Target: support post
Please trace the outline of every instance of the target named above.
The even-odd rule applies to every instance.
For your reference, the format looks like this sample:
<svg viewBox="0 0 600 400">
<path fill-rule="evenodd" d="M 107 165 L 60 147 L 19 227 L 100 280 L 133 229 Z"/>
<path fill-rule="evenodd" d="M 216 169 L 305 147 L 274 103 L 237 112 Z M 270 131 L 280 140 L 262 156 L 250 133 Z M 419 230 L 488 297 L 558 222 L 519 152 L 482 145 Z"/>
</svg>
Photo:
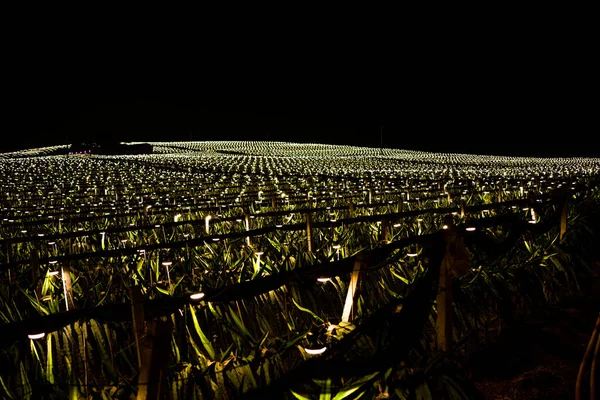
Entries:
<svg viewBox="0 0 600 400">
<path fill-rule="evenodd" d="M 30 261 L 32 270 L 32 282 L 37 282 L 37 280 L 39 276 L 39 252 L 37 244 L 33 250 L 32 249 Z"/>
<path fill-rule="evenodd" d="M 72 295 L 72 283 L 70 275 L 70 265 L 71 261 L 66 261 L 61 267 L 61 276 L 62 280 L 65 299 L 66 310 L 74 309 L 74 303 Z"/>
<path fill-rule="evenodd" d="M 453 312 L 452 307 L 452 284 L 451 267 L 449 264 L 449 258 L 446 253 L 441 263 L 436 304 L 437 314 L 436 325 L 437 345 L 438 351 L 450 351 L 452 348 L 452 316 Z"/>
<path fill-rule="evenodd" d="M 385 244 L 389 243 L 389 220 L 385 217 L 381 222 L 381 231 L 380 242 L 384 243 Z"/>
<path fill-rule="evenodd" d="M 471 261 L 468 253 L 464 245 L 463 239 L 457 235 L 452 224 L 451 217 L 447 217 L 445 223 L 448 227 L 444 233 L 444 238 L 446 245 L 446 250 L 440 268 L 436 306 L 437 312 L 436 329 L 437 349 L 440 351 L 451 351 L 453 344 L 453 323 L 452 282 L 453 276 L 461 276 L 471 269 Z"/>
<path fill-rule="evenodd" d="M 564 235 L 565 235 L 567 227 L 568 207 L 568 201 L 566 197 L 565 197 L 563 205 L 561 214 L 560 227 L 560 240 L 562 241 Z"/>
<path fill-rule="evenodd" d="M 132 314 L 133 328 L 136 345 L 138 364 L 141 369 L 142 363 L 142 356 L 141 341 L 145 333 L 145 327 L 144 322 L 145 318 L 144 309 L 144 299 L 140 286 L 134 286 L 130 288 L 130 299 Z"/>
<path fill-rule="evenodd" d="M 142 362 L 138 382 L 138 387 L 137 400 L 157 400 L 163 398 L 166 391 L 166 384 L 168 361 L 170 350 L 170 343 L 172 335 L 173 324 L 170 317 L 165 317 L 151 321 L 148 326 L 147 334 L 142 341 Z"/>
<path fill-rule="evenodd" d="M 6 252 L 7 262 L 9 265 L 12 261 L 12 243 L 8 239 L 5 243 L 6 247 Z M 10 284 L 14 284 L 14 270 L 13 268 L 9 268 L 7 272 L 8 276 L 8 280 Z"/>
<path fill-rule="evenodd" d="M 359 278 L 361 270 L 365 268 L 367 265 L 363 255 L 359 253 L 356 257 L 353 270 L 350 280 L 347 294 L 342 316 L 342 322 L 349 322 L 353 316 L 353 306 L 358 286 Z"/>
<path fill-rule="evenodd" d="M 307 212 L 306 217 L 306 229 L 307 235 L 308 251 L 311 252 L 313 251 L 312 228 L 312 214 Z"/>
<path fill-rule="evenodd" d="M 245 217 L 245 221 L 246 231 L 249 231 L 250 229 L 250 219 L 248 214 L 246 214 Z M 251 244 L 250 240 L 250 236 L 247 236 L 246 238 L 247 246 L 250 246 Z"/>
</svg>

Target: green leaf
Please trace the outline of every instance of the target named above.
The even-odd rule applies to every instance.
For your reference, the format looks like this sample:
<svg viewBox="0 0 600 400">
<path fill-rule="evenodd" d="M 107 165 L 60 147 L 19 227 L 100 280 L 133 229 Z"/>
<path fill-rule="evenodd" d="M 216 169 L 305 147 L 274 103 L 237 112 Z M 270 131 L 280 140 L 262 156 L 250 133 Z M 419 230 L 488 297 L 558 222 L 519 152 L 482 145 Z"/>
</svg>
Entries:
<svg viewBox="0 0 600 400">
<path fill-rule="evenodd" d="M 4 381 L 1 375 L 0 378 L 0 385 L 4 390 L 4 394 L 10 399 L 14 399 L 14 397 L 13 396 L 4 382 Z"/>
<path fill-rule="evenodd" d="M 290 389 L 291 394 L 297 399 L 300 400 L 312 400 L 308 397 L 306 397 L 299 394 Z"/>
<path fill-rule="evenodd" d="M 231 352 L 231 348 L 232 349 L 234 345 L 233 343 L 224 351 L 222 351 L 221 359 L 219 360 L 221 363 L 225 362 L 225 361 L 229 356 Z"/>
<path fill-rule="evenodd" d="M 296 302 L 294 298 L 292 298 L 292 300 L 295 306 L 302 311 L 308 313 L 316 319 L 321 322 L 323 323 L 326 322 L 322 319 L 320 317 L 310 310 L 301 306 Z"/>
<path fill-rule="evenodd" d="M 326 379 L 322 384 L 322 389 L 321 393 L 319 397 L 319 400 L 331 400 L 331 379 Z"/>
<path fill-rule="evenodd" d="M 235 324 L 240 330 L 241 332 L 249 338 L 252 339 L 252 337 L 250 333 L 243 323 L 242 321 L 237 315 L 230 305 L 228 308 L 231 316 Z"/>
<path fill-rule="evenodd" d="M 155 288 L 160 292 L 166 295 L 171 295 L 171 293 L 167 290 L 161 288 L 157 286 Z"/>
<path fill-rule="evenodd" d="M 211 360 L 215 361 L 216 357 L 215 352 L 210 342 L 204 334 L 198 322 L 195 312 L 195 306 L 191 306 L 189 307 L 195 329 L 199 336 L 203 345 L 205 348 Z"/>
<path fill-rule="evenodd" d="M 428 386 L 426 383 L 422 383 L 417 387 L 415 392 L 416 396 L 416 400 L 430 400 L 432 399 L 432 395 Z"/>
<path fill-rule="evenodd" d="M 361 378 L 357 381 L 353 383 L 351 387 L 347 389 L 343 389 L 343 390 L 337 393 L 333 400 L 341 400 L 352 394 L 358 390 L 363 386 L 368 383 L 374 378 L 379 375 L 379 371 Z"/>
<path fill-rule="evenodd" d="M 53 359 L 52 342 L 53 332 L 51 332 L 47 334 L 47 348 L 46 371 L 46 379 L 47 379 L 49 383 L 54 384 L 55 382 L 53 370 Z"/>
</svg>

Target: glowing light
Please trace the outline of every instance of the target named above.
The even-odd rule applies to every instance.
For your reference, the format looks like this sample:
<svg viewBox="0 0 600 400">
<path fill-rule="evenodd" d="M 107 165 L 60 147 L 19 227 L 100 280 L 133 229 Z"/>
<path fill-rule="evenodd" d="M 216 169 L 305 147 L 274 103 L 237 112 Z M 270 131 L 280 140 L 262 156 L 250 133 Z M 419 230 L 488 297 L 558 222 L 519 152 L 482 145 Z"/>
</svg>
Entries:
<svg viewBox="0 0 600 400">
<path fill-rule="evenodd" d="M 43 333 L 30 334 L 29 333 L 28 338 L 32 340 L 37 340 L 41 339 L 46 336 L 45 332 L 41 332 Z"/>
<path fill-rule="evenodd" d="M 172 265 L 172 261 L 163 261 L 162 264 L 164 266 L 170 266 Z"/>
<path fill-rule="evenodd" d="M 193 300 L 197 300 L 202 299 L 205 295 L 204 293 L 200 292 L 199 293 L 195 293 L 190 295 L 190 299 Z"/>
<path fill-rule="evenodd" d="M 448 225 L 443 225 L 442 229 L 448 229 L 449 228 Z"/>
<path fill-rule="evenodd" d="M 324 353 L 327 349 L 328 348 L 324 346 L 324 347 L 317 349 L 304 348 L 307 354 L 316 355 Z"/>
<path fill-rule="evenodd" d="M 470 231 L 471 232 L 476 230 L 476 228 L 474 227 L 468 227 L 467 226 L 466 231 Z"/>
<path fill-rule="evenodd" d="M 412 257 L 417 257 L 418 254 L 416 253 L 407 253 L 407 256 Z"/>
<path fill-rule="evenodd" d="M 48 276 L 55 276 L 59 274 L 59 271 L 48 271 Z"/>
<path fill-rule="evenodd" d="M 324 283 L 329 281 L 332 279 L 329 277 L 321 277 L 317 278 L 317 281 L 320 282 Z"/>
</svg>

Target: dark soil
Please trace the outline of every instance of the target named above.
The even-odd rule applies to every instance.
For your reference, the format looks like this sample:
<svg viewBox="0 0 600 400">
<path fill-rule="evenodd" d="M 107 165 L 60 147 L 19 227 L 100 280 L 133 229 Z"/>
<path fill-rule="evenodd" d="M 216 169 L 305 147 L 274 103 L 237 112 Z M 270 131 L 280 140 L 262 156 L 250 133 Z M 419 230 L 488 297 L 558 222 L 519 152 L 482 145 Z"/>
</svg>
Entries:
<svg viewBox="0 0 600 400">
<path fill-rule="evenodd" d="M 494 342 L 475 354 L 468 362 L 467 369 L 471 379 L 486 400 L 528 400 L 539 399 L 554 400 L 575 398 L 575 385 L 581 363 L 599 315 L 600 307 L 600 263 L 596 262 L 592 266 L 595 277 L 587 285 L 584 296 L 568 299 L 558 305 L 535 311 L 526 318 L 517 322 L 511 326 L 502 329 Z M 582 393 L 584 399 L 589 398 L 589 367 Z"/>
</svg>

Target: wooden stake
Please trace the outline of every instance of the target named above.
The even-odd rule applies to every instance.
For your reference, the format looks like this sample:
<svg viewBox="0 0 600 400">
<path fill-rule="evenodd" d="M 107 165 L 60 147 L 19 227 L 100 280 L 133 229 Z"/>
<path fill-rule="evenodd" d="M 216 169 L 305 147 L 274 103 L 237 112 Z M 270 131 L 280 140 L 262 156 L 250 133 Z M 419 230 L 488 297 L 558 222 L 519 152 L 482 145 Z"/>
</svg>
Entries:
<svg viewBox="0 0 600 400">
<path fill-rule="evenodd" d="M 7 262 L 9 265 L 12 261 L 12 245 L 9 239 L 5 243 L 6 247 L 6 252 Z M 9 268 L 7 272 L 8 276 L 8 280 L 10 284 L 14 283 L 14 270 L 13 268 Z"/>
<path fill-rule="evenodd" d="M 386 244 L 389 243 L 389 222 L 387 218 L 384 218 L 381 222 L 381 232 L 380 241 Z"/>
<path fill-rule="evenodd" d="M 453 331 L 452 326 L 452 290 L 451 259 L 447 250 L 441 264 L 439 277 L 438 292 L 436 299 L 437 318 L 436 325 L 437 349 L 440 351 L 450 351 L 452 347 L 452 335 Z M 447 242 L 453 240 L 455 236 L 454 232 L 448 232 L 447 238 Z"/>
<path fill-rule="evenodd" d="M 452 347 L 452 282 L 449 265 L 445 257 L 440 269 L 438 292 L 436 300 L 437 314 L 436 326 L 437 338 L 437 347 L 439 351 L 450 351 Z"/>
<path fill-rule="evenodd" d="M 353 308 L 354 300 L 357 290 L 359 280 L 359 276 L 362 269 L 366 267 L 366 263 L 363 258 L 362 254 L 358 254 L 355 260 L 353 272 L 351 274 L 350 282 L 343 311 L 342 318 L 341 317 L 342 322 L 349 322 L 353 316 Z"/>
<path fill-rule="evenodd" d="M 66 310 L 74 309 L 74 304 L 72 294 L 72 283 L 70 275 L 70 261 L 68 261 L 62 265 L 61 270 L 61 274 L 64 292 L 65 300 Z"/>
<path fill-rule="evenodd" d="M 140 286 L 134 286 L 130 288 L 130 300 L 132 312 L 132 316 L 134 335 L 136 346 L 138 360 L 138 364 L 141 369 L 142 363 L 142 356 L 141 341 L 145 333 L 145 325 L 144 321 L 145 317 L 144 310 L 144 299 Z"/>
<path fill-rule="evenodd" d="M 173 323 L 170 317 L 162 319 L 158 319 L 151 322 L 148 327 L 147 334 L 142 341 L 142 349 L 141 353 L 142 361 L 138 382 L 138 387 L 137 400 L 157 400 L 163 398 L 166 390 L 166 384 L 168 361 L 170 350 L 170 344 L 172 336 Z"/>
<path fill-rule="evenodd" d="M 445 221 L 448 226 L 444 233 L 444 237 L 446 245 L 446 251 L 441 263 L 438 288 L 438 293 L 436 298 L 437 318 L 436 322 L 437 344 L 438 351 L 451 351 L 453 344 L 453 325 L 452 280 L 453 276 L 462 276 L 471 269 L 471 262 L 470 257 L 464 245 L 463 239 L 455 234 L 451 221 L 451 216 L 448 216 Z"/>
<path fill-rule="evenodd" d="M 312 214 L 307 212 L 306 217 L 306 230 L 307 234 L 308 250 L 310 252 L 312 252 L 313 247 L 312 238 Z"/>
<path fill-rule="evenodd" d="M 248 213 L 247 215 L 246 213 L 245 218 L 246 231 L 249 231 L 250 229 L 250 219 Z M 251 244 L 250 240 L 250 236 L 247 236 L 246 239 L 247 245 L 250 246 Z"/>
<path fill-rule="evenodd" d="M 566 232 L 567 227 L 568 207 L 568 200 L 565 198 L 563 206 L 561 215 L 560 228 L 560 240 L 562 241 L 563 237 Z"/>
<path fill-rule="evenodd" d="M 31 282 L 37 282 L 37 280 L 39 276 L 39 251 L 36 244 L 36 248 L 33 249 L 31 253 L 31 259 L 30 259 L 32 271 L 32 277 L 33 281 Z"/>
</svg>

